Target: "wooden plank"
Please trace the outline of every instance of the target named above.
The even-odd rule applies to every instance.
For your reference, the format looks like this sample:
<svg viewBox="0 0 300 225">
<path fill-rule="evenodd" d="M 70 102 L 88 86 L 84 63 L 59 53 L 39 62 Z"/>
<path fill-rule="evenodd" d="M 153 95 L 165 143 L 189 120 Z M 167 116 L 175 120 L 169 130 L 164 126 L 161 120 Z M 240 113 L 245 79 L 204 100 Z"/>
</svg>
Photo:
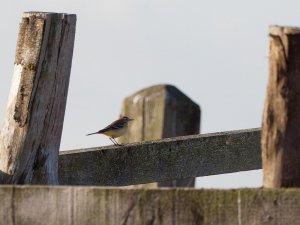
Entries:
<svg viewBox="0 0 300 225">
<path fill-rule="evenodd" d="M 146 142 L 124 145 L 126 146 L 112 146 L 60 152 L 59 161 L 59 178 L 60 184 L 85 185 L 108 185 L 113 186 L 128 185 L 146 183 L 176 179 L 204 176 L 242 171 L 252 170 L 261 168 L 260 129 L 250 129 L 246 130 L 224 132 L 211 134 L 186 136 Z"/>
<path fill-rule="evenodd" d="M 264 181 L 264 187 L 300 187 L 300 156 L 299 152 L 300 148 L 300 97 L 299 93 L 300 81 L 300 54 L 299 50 L 300 46 L 300 28 L 292 27 L 287 27 L 271 26 L 269 30 L 270 36 L 269 69 L 269 79 L 267 92 L 264 109 L 262 132 L 262 146 Z"/>
<path fill-rule="evenodd" d="M 124 99 L 121 114 L 136 119 L 129 125 L 129 131 L 123 136 L 119 138 L 121 143 L 131 143 L 141 141 L 156 140 L 164 138 L 175 137 L 179 136 L 199 134 L 200 120 L 201 111 L 199 106 L 178 89 L 175 86 L 163 84 L 153 86 L 143 89 Z M 188 178 L 186 179 L 176 180 L 140 185 L 138 186 L 143 188 L 148 187 L 194 187 L 195 182 L 195 178 Z"/>
<path fill-rule="evenodd" d="M 121 224 L 132 225 L 146 224 L 157 225 L 168 225 L 172 224 L 191 225 L 199 224 L 204 225 L 220 224 L 225 225 L 254 225 L 259 224 L 278 225 L 297 224 L 300 219 L 300 189 L 247 189 L 225 190 L 169 189 L 129 189 L 89 187 L 51 186 L 0 186 L 0 197 L 5 200 L 0 203 L 0 224 L 11 225 L 30 225 L 34 224 L 45 225 L 80 225 L 84 224 L 103 225 L 117 225 Z"/>
<path fill-rule="evenodd" d="M 64 117 L 69 81 L 71 66 L 75 33 L 76 15 L 53 13 L 30 12 L 23 14 L 18 39 L 15 60 L 15 65 L 11 88 L 4 122 L 0 134 L 0 183 L 33 183 L 58 184 L 57 169 L 57 162 Z"/>
</svg>

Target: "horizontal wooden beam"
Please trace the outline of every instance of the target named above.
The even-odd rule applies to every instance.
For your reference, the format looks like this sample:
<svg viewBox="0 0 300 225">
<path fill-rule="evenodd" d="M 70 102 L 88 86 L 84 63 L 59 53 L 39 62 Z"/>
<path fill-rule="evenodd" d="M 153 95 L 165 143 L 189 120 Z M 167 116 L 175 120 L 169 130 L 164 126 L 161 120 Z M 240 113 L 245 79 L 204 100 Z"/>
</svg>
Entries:
<svg viewBox="0 0 300 225">
<path fill-rule="evenodd" d="M 60 152 L 59 161 L 59 180 L 60 184 L 77 185 L 99 185 L 116 186 L 137 184 L 177 179 L 212 175 L 259 169 L 261 168 L 260 129 L 245 130 L 225 132 L 201 135 L 195 135 L 164 139 L 162 140 L 130 144 L 118 147 L 112 146 Z"/>
<path fill-rule="evenodd" d="M 98 225 L 102 224 L 109 225 L 123 224 L 129 225 L 152 224 L 150 225 L 177 224 L 192 225 L 196 224 L 207 225 L 215 224 L 230 225 L 239 225 L 266 224 L 270 225 L 287 224 L 296 224 L 300 219 L 300 189 L 247 189 L 225 190 L 169 189 L 130 189 L 90 187 L 68 186 L 0 186 L 0 224 L 11 225 L 19 224 L 26 225 L 38 224 L 43 225 L 74 225 L 89 224 Z"/>
</svg>

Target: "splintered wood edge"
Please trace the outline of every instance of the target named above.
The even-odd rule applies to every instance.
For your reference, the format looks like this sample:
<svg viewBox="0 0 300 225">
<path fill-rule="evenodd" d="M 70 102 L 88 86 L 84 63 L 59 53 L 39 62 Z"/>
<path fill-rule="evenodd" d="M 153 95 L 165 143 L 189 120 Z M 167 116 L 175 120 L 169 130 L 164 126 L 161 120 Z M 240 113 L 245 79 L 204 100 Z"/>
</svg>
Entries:
<svg viewBox="0 0 300 225">
<path fill-rule="evenodd" d="M 286 26 L 273 25 L 269 26 L 269 34 L 274 35 L 291 34 L 300 34 L 300 27 Z"/>
<path fill-rule="evenodd" d="M 61 13 L 47 12 L 30 11 L 28 12 L 23 12 L 22 14 L 22 18 L 28 18 L 34 16 L 40 18 L 45 19 L 50 15 L 61 15 L 61 18 L 70 17 L 75 17 L 76 19 L 76 14 Z"/>
</svg>

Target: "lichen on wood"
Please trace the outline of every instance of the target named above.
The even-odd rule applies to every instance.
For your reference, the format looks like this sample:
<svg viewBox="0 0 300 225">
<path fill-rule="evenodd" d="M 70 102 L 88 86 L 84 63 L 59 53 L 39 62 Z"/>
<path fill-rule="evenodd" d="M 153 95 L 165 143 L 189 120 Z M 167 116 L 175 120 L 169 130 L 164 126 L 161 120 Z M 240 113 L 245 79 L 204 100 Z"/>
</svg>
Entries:
<svg viewBox="0 0 300 225">
<path fill-rule="evenodd" d="M 48 13 L 36 12 L 24 13 L 21 21 L 16 51 L 14 71 L 5 118 L 0 134 L 0 183 L 15 183 L 19 184 L 30 183 L 58 184 L 57 171 L 57 161 L 64 116 L 71 66 L 75 32 L 76 16 L 69 14 Z"/>
</svg>

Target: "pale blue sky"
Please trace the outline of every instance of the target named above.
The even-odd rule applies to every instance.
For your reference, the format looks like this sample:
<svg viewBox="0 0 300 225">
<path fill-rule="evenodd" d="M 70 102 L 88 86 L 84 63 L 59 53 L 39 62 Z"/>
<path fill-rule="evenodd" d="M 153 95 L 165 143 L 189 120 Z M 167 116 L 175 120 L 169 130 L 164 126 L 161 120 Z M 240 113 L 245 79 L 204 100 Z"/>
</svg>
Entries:
<svg viewBox="0 0 300 225">
<path fill-rule="evenodd" d="M 123 98 L 142 88 L 159 83 L 169 83 L 175 85 L 201 106 L 202 112 L 201 133 L 260 127 L 261 117 L 268 72 L 267 68 L 268 26 L 272 24 L 300 26 L 299 1 L 286 0 L 248 1 L 229 0 L 225 1 L 167 0 L 45 0 L 28 0 L 24 1 L 10 0 L 1 6 L 0 23 L 1 30 L 0 55 L 0 115 L 3 120 L 12 74 L 18 27 L 22 11 L 47 11 L 71 13 L 77 14 L 77 29 L 70 86 L 61 146 L 62 150 L 88 147 L 111 144 L 104 136 L 85 137 L 85 134 L 103 127 L 118 117 Z M 216 176 L 199 179 L 199 187 L 222 187 L 255 186 L 261 185 L 261 171 L 253 171 L 238 175 Z"/>
</svg>

